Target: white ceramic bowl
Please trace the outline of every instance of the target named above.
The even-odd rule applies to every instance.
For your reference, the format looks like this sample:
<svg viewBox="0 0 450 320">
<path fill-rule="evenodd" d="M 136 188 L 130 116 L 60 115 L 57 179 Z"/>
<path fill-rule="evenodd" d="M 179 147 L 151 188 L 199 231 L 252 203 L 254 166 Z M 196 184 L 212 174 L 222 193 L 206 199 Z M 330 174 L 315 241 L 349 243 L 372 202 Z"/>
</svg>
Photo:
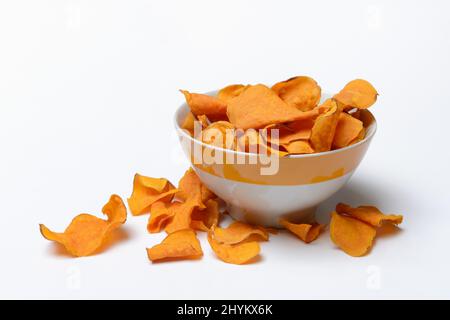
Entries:
<svg viewBox="0 0 450 320">
<path fill-rule="evenodd" d="M 367 131 L 364 140 L 347 147 L 331 151 L 313 154 L 295 155 L 279 158 L 278 169 L 274 175 L 261 175 L 263 168 L 269 168 L 259 160 L 258 155 L 218 148 L 204 143 L 194 138 L 180 126 L 190 110 L 185 102 L 175 113 L 175 125 L 183 150 L 190 160 L 193 168 L 203 183 L 212 191 L 226 202 L 228 212 L 237 219 L 266 226 L 279 227 L 278 221 L 282 217 L 286 217 L 293 221 L 304 221 L 308 220 L 319 204 L 331 196 L 346 184 L 363 158 L 376 131 L 376 121 L 372 114 L 368 111 L 364 120 Z M 234 161 L 223 163 L 206 163 L 203 159 L 199 159 L 198 154 L 193 152 L 194 148 L 203 152 L 222 152 L 231 159 L 238 157 L 246 160 L 244 164 L 238 164 Z M 215 95 L 215 91 L 207 94 Z M 276 167 L 272 162 L 271 166 Z"/>
</svg>

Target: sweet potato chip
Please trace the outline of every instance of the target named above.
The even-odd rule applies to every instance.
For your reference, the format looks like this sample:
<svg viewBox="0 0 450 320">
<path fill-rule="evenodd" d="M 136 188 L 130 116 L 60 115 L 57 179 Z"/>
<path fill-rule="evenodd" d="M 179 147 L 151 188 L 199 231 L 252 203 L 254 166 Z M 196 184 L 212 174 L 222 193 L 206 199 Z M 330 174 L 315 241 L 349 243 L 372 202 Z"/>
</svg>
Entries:
<svg viewBox="0 0 450 320">
<path fill-rule="evenodd" d="M 356 257 L 365 255 L 373 245 L 373 242 L 376 235 L 376 229 L 370 225 L 354 218 L 341 215 L 334 211 L 331 216 L 330 229 L 330 235 L 333 242 L 345 252 L 350 255 Z"/>
<path fill-rule="evenodd" d="M 206 208 L 202 210 L 197 208 L 193 211 L 191 218 L 191 228 L 196 230 L 205 231 L 210 231 L 211 227 L 218 224 L 220 215 L 218 201 L 211 199 L 206 202 Z"/>
<path fill-rule="evenodd" d="M 219 242 L 213 238 L 213 233 L 209 231 L 208 236 L 208 241 L 212 249 L 215 253 L 218 258 L 227 263 L 234 264 L 243 264 L 248 263 L 255 259 L 259 255 L 260 249 L 259 243 L 257 241 L 245 242 L 232 245 L 224 244 Z"/>
<path fill-rule="evenodd" d="M 382 213 L 379 209 L 373 206 L 360 206 L 356 208 L 352 208 L 352 207 L 343 203 L 339 203 L 336 207 L 336 211 L 340 214 L 345 214 L 376 227 L 381 227 L 385 223 L 390 223 L 396 225 L 402 223 L 403 217 L 402 215 L 386 214 Z"/>
<path fill-rule="evenodd" d="M 227 105 L 219 99 L 203 94 L 191 93 L 185 90 L 180 90 L 184 95 L 187 103 L 190 108 L 191 112 L 196 116 L 202 115 L 206 115 L 209 119 L 213 121 L 226 119 Z"/>
<path fill-rule="evenodd" d="M 247 86 L 240 84 L 233 84 L 235 85 L 230 85 L 223 88 L 218 92 L 217 97 L 218 99 L 227 104 L 228 104 L 230 100 L 239 95 L 245 90 L 248 86 Z"/>
<path fill-rule="evenodd" d="M 128 202 L 129 207 L 133 215 L 139 215 L 150 212 L 150 208 L 153 203 L 157 201 L 170 202 L 177 191 L 171 183 L 167 179 L 161 178 L 156 178 L 148 177 L 137 174 L 135 174 L 133 184 L 133 190 Z"/>
<path fill-rule="evenodd" d="M 168 209 L 172 218 L 165 227 L 165 231 L 169 234 L 180 230 L 187 229 L 191 229 L 192 216 L 194 209 L 199 207 L 192 201 L 188 200 L 185 202 L 174 202 L 168 206 Z"/>
<path fill-rule="evenodd" d="M 181 126 L 182 129 L 188 130 L 191 135 L 193 135 L 194 131 L 194 127 L 195 117 L 192 113 L 193 112 L 189 112 L 184 119 Z"/>
<path fill-rule="evenodd" d="M 213 231 L 215 240 L 220 243 L 227 244 L 236 244 L 242 242 L 246 240 L 261 241 L 266 241 L 269 239 L 269 235 L 267 231 L 263 228 L 258 226 L 253 226 L 239 221 L 235 221 L 226 228 L 215 227 Z"/>
<path fill-rule="evenodd" d="M 299 224 L 292 223 L 284 219 L 280 219 L 280 224 L 299 238 L 306 243 L 309 243 L 313 241 L 317 238 L 324 227 L 323 225 L 317 223 L 311 224 L 307 224 L 303 223 Z"/>
<path fill-rule="evenodd" d="M 309 77 L 305 76 L 297 76 L 299 77 L 294 77 L 276 84 L 272 87 L 272 90 L 277 93 L 280 98 L 290 105 L 302 111 L 307 111 L 312 109 L 317 106 L 320 100 L 321 94 L 321 89 L 315 80 Z"/>
<path fill-rule="evenodd" d="M 207 128 L 203 130 L 201 138 L 202 142 L 213 145 L 217 147 L 230 149 L 234 149 L 236 144 L 236 140 L 234 136 L 234 126 L 230 122 L 224 121 L 218 121 L 210 124 Z"/>
<path fill-rule="evenodd" d="M 175 210 L 171 209 L 172 204 L 168 204 L 161 201 L 157 201 L 151 205 L 150 214 L 149 221 L 148 219 L 147 229 L 149 233 L 157 233 L 161 231 L 171 220 L 175 214 Z"/>
<path fill-rule="evenodd" d="M 211 123 L 206 115 L 200 115 L 197 117 L 200 122 L 202 126 L 202 128 L 207 128 Z"/>
<path fill-rule="evenodd" d="M 121 198 L 117 195 L 112 195 L 107 204 L 104 205 L 102 211 L 109 219 L 104 220 L 89 214 L 81 214 L 75 217 L 63 233 L 57 233 L 50 230 L 44 225 L 40 223 L 40 229 L 42 236 L 48 240 L 57 242 L 63 245 L 70 254 L 78 257 L 91 255 L 99 249 L 109 234 L 113 231 L 121 226 L 126 221 L 127 213 L 126 208 Z"/>
<path fill-rule="evenodd" d="M 368 81 L 360 79 L 355 80 L 351 81 L 337 94 L 333 98 L 343 105 L 347 107 L 352 107 L 360 109 L 364 109 L 368 108 L 376 102 L 378 94 L 376 90 Z"/>
<path fill-rule="evenodd" d="M 283 144 L 282 146 L 286 149 L 289 154 L 307 154 L 314 153 L 314 149 L 313 149 L 308 141 L 299 140 L 297 141 L 293 141 L 288 144 Z"/>
<path fill-rule="evenodd" d="M 203 254 L 200 243 L 196 237 L 196 233 L 192 230 L 186 229 L 188 230 L 180 230 L 176 232 L 169 234 L 161 243 L 156 245 L 151 248 L 147 248 L 148 257 L 152 262 L 156 261 L 160 261 L 176 259 L 196 259 L 200 258 Z"/>
<path fill-rule="evenodd" d="M 313 118 L 318 115 L 318 110 L 312 110 L 303 112 L 289 105 L 280 98 L 273 90 L 262 84 L 250 86 L 239 95 L 229 101 L 227 109 L 227 114 L 230 121 L 236 128 L 245 129 L 253 128 L 254 129 L 259 129 L 271 124 L 275 124 Z"/>
<path fill-rule="evenodd" d="M 329 99 L 324 102 L 324 104 L 318 108 L 326 109 L 327 111 L 318 116 L 312 128 L 310 142 L 316 152 L 320 152 L 329 151 L 331 148 L 335 133 L 341 111 L 337 106 L 334 100 Z"/>
<path fill-rule="evenodd" d="M 193 205 L 203 209 L 205 206 L 204 204 L 206 201 L 215 197 L 215 195 L 203 185 L 193 169 L 189 168 L 179 182 L 178 191 L 176 195 L 178 198 L 187 202 L 192 201 Z"/>
<path fill-rule="evenodd" d="M 351 142 L 358 138 L 360 134 L 363 129 L 363 123 L 359 120 L 346 113 L 342 112 L 339 116 L 338 122 L 332 145 L 334 149 L 342 148 L 347 146 L 351 144 Z"/>
</svg>

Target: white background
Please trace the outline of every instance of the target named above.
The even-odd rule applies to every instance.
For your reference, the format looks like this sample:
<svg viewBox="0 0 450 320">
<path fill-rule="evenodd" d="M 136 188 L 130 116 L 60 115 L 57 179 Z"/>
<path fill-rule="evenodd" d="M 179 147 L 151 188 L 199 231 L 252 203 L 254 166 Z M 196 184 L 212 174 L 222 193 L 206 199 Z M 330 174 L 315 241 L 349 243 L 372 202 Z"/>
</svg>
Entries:
<svg viewBox="0 0 450 320">
<path fill-rule="evenodd" d="M 450 198 L 449 194 L 450 66 L 450 6 L 448 1 L 84 1 L 5 1 L 0 6 L 0 298 L 383 298 L 450 298 Z M 149 235 L 146 231 L 147 217 L 130 217 L 121 234 L 121 239 L 100 255 L 76 259 L 66 256 L 58 247 L 42 238 L 37 223 L 43 223 L 61 232 L 76 214 L 84 212 L 100 215 L 100 209 L 113 192 L 125 198 L 131 194 L 133 173 L 169 178 L 176 183 L 188 165 L 177 144 L 172 123 L 173 112 L 183 101 L 179 88 L 205 93 L 232 83 L 272 83 L 302 73 L 316 78 L 325 92 L 336 92 L 349 80 L 359 77 L 371 80 L 381 95 L 372 110 L 378 120 L 379 129 L 364 161 L 348 185 L 320 207 L 319 216 L 324 220 L 336 203 L 342 201 L 355 205 L 373 204 L 388 212 L 405 214 L 402 231 L 392 236 L 379 238 L 370 254 L 362 258 L 352 258 L 334 247 L 327 233 L 308 246 L 287 233 L 276 236 L 262 246 L 262 260 L 256 264 L 240 266 L 226 264 L 216 259 L 204 241 L 204 259 L 151 265 L 144 249 L 158 243 L 164 235 Z"/>
</svg>

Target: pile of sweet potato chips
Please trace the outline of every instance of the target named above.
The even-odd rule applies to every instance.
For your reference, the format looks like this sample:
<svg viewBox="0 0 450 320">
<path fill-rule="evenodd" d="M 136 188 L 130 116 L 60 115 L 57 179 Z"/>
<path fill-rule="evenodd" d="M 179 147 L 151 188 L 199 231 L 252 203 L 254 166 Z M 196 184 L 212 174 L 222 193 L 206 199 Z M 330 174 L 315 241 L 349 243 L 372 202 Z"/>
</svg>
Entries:
<svg viewBox="0 0 450 320">
<path fill-rule="evenodd" d="M 182 91 L 191 110 L 182 126 L 194 135 L 194 121 L 199 121 L 204 130 L 198 138 L 207 143 L 217 143 L 218 139 L 208 133 L 213 129 L 223 133 L 225 130 L 274 128 L 279 129 L 279 139 L 280 155 L 322 152 L 345 147 L 363 139 L 365 135 L 364 110 L 376 101 L 377 93 L 371 84 L 364 80 L 352 80 L 337 94 L 320 105 L 321 89 L 312 78 L 300 76 L 275 84 L 270 88 L 264 85 L 233 85 L 222 88 L 215 97 Z M 221 210 L 221 200 L 203 185 L 193 169 L 188 169 L 176 187 L 167 179 L 147 177 L 135 174 L 132 193 L 128 200 L 128 207 L 133 215 L 149 214 L 147 229 L 149 233 L 167 232 L 167 236 L 162 242 L 147 249 L 148 257 L 152 262 L 185 259 L 200 259 L 203 255 L 202 245 L 197 237 L 197 232 L 206 232 L 209 245 L 217 257 L 227 263 L 244 264 L 256 261 L 260 252 L 260 242 L 269 240 L 270 234 L 277 234 L 277 230 L 235 221 L 226 227 L 221 226 L 221 219 L 226 213 Z M 42 236 L 63 245 L 72 256 L 87 256 L 100 252 L 107 238 L 118 228 L 126 222 L 127 210 L 123 201 L 118 195 L 112 195 L 102 211 L 107 216 L 106 220 L 85 213 L 75 217 L 63 233 L 57 233 L 40 224 Z M 352 256 L 361 256 L 366 254 L 372 246 L 378 229 L 387 224 L 396 226 L 402 222 L 402 215 L 386 215 L 373 206 L 361 206 L 356 208 L 340 203 L 331 214 L 330 231 L 331 240 L 346 253 Z M 282 218 L 278 223 L 305 243 L 313 242 L 327 227 L 318 223 L 294 223 Z M 254 130 L 234 137 L 229 144 L 221 140 L 219 146 L 251 153 L 249 146 L 261 141 L 258 133 Z"/>
<path fill-rule="evenodd" d="M 292 154 L 305 154 L 328 151 L 345 147 L 360 141 L 365 137 L 366 128 L 363 119 L 365 110 L 376 102 L 378 93 L 370 83 L 361 79 L 357 79 L 350 82 L 338 93 L 320 104 L 321 96 L 321 88 L 314 79 L 306 76 L 299 76 L 275 84 L 270 88 L 262 84 L 250 85 L 234 84 L 221 89 L 216 96 L 194 93 L 182 90 L 190 110 L 182 125 L 193 137 L 205 143 L 232 150 L 256 153 L 266 153 L 274 150 L 279 150 L 278 155 L 285 156 Z M 278 129 L 279 135 L 278 139 L 270 140 L 270 134 L 262 135 L 263 129 Z M 194 123 L 197 119 L 201 124 L 203 131 L 199 134 L 194 131 Z M 249 150 L 251 140 L 261 147 Z M 276 145 L 276 147 L 268 149 L 267 144 Z"/>
</svg>

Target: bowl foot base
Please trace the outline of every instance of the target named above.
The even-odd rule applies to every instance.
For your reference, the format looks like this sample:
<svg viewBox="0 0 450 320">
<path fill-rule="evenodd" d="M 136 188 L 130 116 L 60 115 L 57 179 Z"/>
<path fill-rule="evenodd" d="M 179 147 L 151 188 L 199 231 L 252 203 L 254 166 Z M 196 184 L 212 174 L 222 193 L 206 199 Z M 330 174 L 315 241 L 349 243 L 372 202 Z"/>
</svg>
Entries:
<svg viewBox="0 0 450 320">
<path fill-rule="evenodd" d="M 317 206 L 310 207 L 299 211 L 287 213 L 282 215 L 268 215 L 251 213 L 244 209 L 234 205 L 227 203 L 226 205 L 226 209 L 230 216 L 237 220 L 243 221 L 251 224 L 264 226 L 266 227 L 283 228 L 279 223 L 279 218 L 284 218 L 291 222 L 296 223 L 311 223 L 315 221 L 315 214 Z"/>
</svg>

